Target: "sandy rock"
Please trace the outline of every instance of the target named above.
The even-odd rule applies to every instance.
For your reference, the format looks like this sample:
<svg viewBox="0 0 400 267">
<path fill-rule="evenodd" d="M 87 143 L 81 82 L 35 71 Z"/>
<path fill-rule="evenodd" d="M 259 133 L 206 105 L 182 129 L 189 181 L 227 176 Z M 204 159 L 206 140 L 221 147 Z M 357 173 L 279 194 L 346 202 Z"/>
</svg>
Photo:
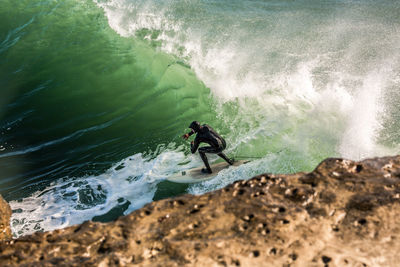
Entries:
<svg viewBox="0 0 400 267">
<path fill-rule="evenodd" d="M 400 223 L 400 157 L 385 157 L 356 162 L 340 159 L 326 159 L 312 173 L 299 173 L 291 175 L 278 175 L 264 174 L 245 181 L 238 181 L 220 190 L 199 196 L 186 195 L 150 203 L 141 209 L 110 223 L 87 222 L 80 225 L 45 233 L 38 233 L 11 241 L 0 241 L 0 265 L 11 266 L 129 266 L 135 265 L 142 266 L 398 266 L 398 252 L 400 248 Z"/>
<path fill-rule="evenodd" d="M 0 195 L 0 240 L 11 239 L 12 237 L 10 226 L 11 209 L 9 205 Z"/>
</svg>

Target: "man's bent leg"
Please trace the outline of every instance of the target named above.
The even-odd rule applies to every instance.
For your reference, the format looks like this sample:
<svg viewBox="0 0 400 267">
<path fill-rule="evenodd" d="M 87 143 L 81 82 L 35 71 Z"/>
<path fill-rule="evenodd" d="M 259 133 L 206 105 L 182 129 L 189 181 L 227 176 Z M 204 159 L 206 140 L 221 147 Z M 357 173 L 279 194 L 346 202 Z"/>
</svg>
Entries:
<svg viewBox="0 0 400 267">
<path fill-rule="evenodd" d="M 208 160 L 206 156 L 205 152 L 199 150 L 199 152 L 200 156 L 204 163 L 206 168 L 209 173 L 212 173 L 212 171 L 208 162 Z"/>
<path fill-rule="evenodd" d="M 233 165 L 234 161 L 228 158 L 224 153 L 221 152 L 217 154 L 218 156 L 225 160 L 228 164 Z"/>
</svg>

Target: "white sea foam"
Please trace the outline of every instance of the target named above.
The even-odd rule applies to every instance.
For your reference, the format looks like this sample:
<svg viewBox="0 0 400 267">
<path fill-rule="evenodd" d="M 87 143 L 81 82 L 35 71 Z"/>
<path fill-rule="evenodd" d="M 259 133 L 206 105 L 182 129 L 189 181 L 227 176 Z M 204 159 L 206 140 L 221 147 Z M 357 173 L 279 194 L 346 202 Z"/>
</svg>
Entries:
<svg viewBox="0 0 400 267">
<path fill-rule="evenodd" d="M 263 159 L 254 160 L 248 163 L 237 166 L 232 166 L 227 169 L 221 171 L 217 174 L 215 178 L 201 183 L 193 184 L 189 187 L 188 192 L 192 194 L 204 194 L 204 193 L 222 188 L 232 183 L 233 181 L 246 179 L 248 177 L 252 177 L 259 174 L 259 170 L 265 168 L 265 166 L 268 166 L 268 161 L 270 161 L 277 156 L 271 155 Z"/>
<path fill-rule="evenodd" d="M 55 181 L 43 191 L 38 191 L 31 196 L 18 201 L 11 201 L 10 204 L 13 211 L 11 222 L 12 230 L 15 236 L 23 235 L 43 230 L 48 231 L 80 223 L 87 220 L 91 220 L 93 217 L 105 214 L 115 207 L 128 204 L 124 214 L 128 214 L 132 211 L 141 207 L 147 203 L 151 202 L 157 189 L 156 184 L 183 167 L 179 165 L 183 160 L 187 163 L 184 167 L 189 168 L 199 163 L 198 159 L 185 157 L 181 147 L 176 149 L 168 148 L 161 148 L 154 153 L 158 155 L 154 158 L 149 155 L 136 154 L 116 164 L 103 174 L 97 176 L 81 177 L 77 178 L 69 177 Z"/>
</svg>

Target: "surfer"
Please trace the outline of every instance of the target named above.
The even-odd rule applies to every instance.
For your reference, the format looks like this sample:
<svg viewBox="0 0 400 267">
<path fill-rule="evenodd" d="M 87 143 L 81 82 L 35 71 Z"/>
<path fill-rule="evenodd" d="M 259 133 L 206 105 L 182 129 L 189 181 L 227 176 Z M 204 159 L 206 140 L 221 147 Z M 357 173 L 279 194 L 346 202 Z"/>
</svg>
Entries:
<svg viewBox="0 0 400 267">
<path fill-rule="evenodd" d="M 206 167 L 202 169 L 202 173 L 212 173 L 211 169 L 206 156 L 206 153 L 211 153 L 216 154 L 227 162 L 228 164 L 233 165 L 234 160 L 230 159 L 222 152 L 226 147 L 226 143 L 224 139 L 213 129 L 209 125 L 205 124 L 201 125 L 198 121 L 193 121 L 189 126 L 192 130 L 188 133 L 182 136 L 186 141 L 192 134 L 197 134 L 195 138 L 191 143 L 191 149 L 192 155 L 198 150 L 201 157 Z M 200 147 L 198 146 L 203 142 L 208 144 L 211 146 Z"/>
</svg>

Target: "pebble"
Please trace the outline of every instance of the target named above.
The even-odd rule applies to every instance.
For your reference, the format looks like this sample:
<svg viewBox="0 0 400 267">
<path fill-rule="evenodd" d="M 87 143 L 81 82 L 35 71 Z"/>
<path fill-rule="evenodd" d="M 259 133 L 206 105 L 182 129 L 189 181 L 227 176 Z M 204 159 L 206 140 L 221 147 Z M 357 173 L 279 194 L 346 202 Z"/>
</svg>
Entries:
<svg viewBox="0 0 400 267">
<path fill-rule="evenodd" d="M 333 216 L 335 214 L 336 210 L 334 209 L 330 211 L 329 216 Z"/>
</svg>

